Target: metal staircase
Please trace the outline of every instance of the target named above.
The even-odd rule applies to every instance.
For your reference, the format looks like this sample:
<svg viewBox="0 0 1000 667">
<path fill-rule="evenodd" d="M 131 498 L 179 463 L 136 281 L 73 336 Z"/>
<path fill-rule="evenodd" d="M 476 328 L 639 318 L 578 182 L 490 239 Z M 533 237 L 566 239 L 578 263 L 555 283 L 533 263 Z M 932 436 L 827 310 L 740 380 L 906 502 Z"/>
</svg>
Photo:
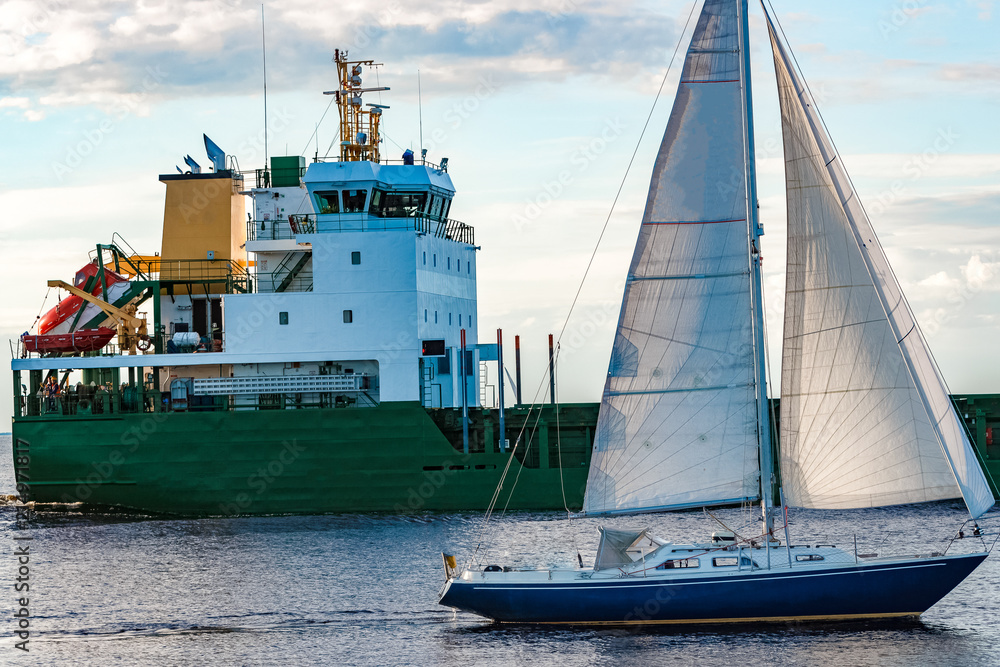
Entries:
<svg viewBox="0 0 1000 667">
<path fill-rule="evenodd" d="M 274 292 L 282 292 L 286 291 L 311 258 L 311 252 L 293 252 L 288 254 L 274 272 L 270 273 Z M 278 284 L 274 285 L 276 277 L 281 276 L 284 271 L 285 273 Z"/>
</svg>

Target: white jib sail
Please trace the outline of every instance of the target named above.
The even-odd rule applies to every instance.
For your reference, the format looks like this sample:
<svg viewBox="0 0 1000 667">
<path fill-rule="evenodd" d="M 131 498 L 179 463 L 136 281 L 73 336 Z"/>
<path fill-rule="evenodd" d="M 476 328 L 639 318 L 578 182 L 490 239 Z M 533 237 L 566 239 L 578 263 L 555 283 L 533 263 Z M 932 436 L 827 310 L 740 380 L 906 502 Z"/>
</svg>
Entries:
<svg viewBox="0 0 1000 667">
<path fill-rule="evenodd" d="M 598 423 L 583 512 L 593 514 L 677 508 L 738 501 L 758 497 L 759 468 L 751 316 L 751 293 L 737 2 L 707 0 L 695 29 L 669 121 L 654 168 L 646 208 L 629 272 Z"/>
<path fill-rule="evenodd" d="M 971 514 L 977 517 L 993 504 L 992 494 L 921 333 L 814 105 L 768 17 L 781 107 L 785 159 L 788 224 L 788 253 L 781 391 L 781 475 L 786 498 L 791 505 L 815 508 L 866 507 L 926 501 L 963 496 Z"/>
</svg>

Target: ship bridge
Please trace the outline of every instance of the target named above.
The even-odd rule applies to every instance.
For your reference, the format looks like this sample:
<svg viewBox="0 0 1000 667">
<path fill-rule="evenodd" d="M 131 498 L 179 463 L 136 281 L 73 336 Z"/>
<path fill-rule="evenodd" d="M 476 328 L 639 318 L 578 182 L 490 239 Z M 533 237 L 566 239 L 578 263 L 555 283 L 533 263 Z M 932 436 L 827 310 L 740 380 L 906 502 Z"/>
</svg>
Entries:
<svg viewBox="0 0 1000 667">
<path fill-rule="evenodd" d="M 254 212 L 247 224 L 247 245 L 255 275 L 256 294 L 227 296 L 226 317 L 229 322 L 254 321 L 254 336 L 227 336 L 227 351 L 243 355 L 268 354 L 280 349 L 292 354 L 325 349 L 331 359 L 376 362 L 382 400 L 418 400 L 430 408 L 461 405 L 462 387 L 466 387 L 468 404 L 478 404 L 480 355 L 477 346 L 476 246 L 473 227 L 449 217 L 455 188 L 445 166 L 426 163 L 378 163 L 367 160 L 316 161 L 306 167 L 304 157 L 274 157 L 269 184 L 260 181 L 251 191 Z M 444 341 L 443 351 L 432 356 L 422 354 L 425 340 Z M 467 357 L 460 360 L 461 330 L 466 330 Z M 464 367 L 469 378 L 462 378 L 459 369 Z"/>
</svg>

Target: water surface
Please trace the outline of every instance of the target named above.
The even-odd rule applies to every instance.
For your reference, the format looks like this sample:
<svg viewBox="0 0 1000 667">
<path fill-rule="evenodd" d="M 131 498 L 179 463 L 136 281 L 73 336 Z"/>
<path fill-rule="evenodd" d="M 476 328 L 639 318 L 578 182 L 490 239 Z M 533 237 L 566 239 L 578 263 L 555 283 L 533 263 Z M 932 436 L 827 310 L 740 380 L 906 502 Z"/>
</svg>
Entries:
<svg viewBox="0 0 1000 667">
<path fill-rule="evenodd" d="M 553 629 L 496 627 L 472 615 L 457 613 L 435 604 L 444 579 L 440 551 L 468 556 L 480 540 L 481 514 L 279 516 L 197 520 L 63 510 L 39 512 L 24 532 L 14 525 L 14 508 L 0 506 L 0 536 L 5 554 L 13 553 L 13 535 L 31 535 L 31 638 L 27 657 L 13 648 L 12 585 L 16 575 L 13 557 L 5 558 L 0 576 L 6 591 L 0 664 L 64 665 L 71 664 L 269 665 L 276 664 L 381 665 L 605 665 L 609 664 L 790 665 L 1000 665 L 1000 569 L 995 555 L 918 622 L 649 629 Z M 792 516 L 793 543 L 828 539 L 853 550 L 853 537 L 892 531 L 907 546 L 935 537 L 949 537 L 963 520 L 960 501 L 928 505 L 848 512 L 796 512 Z M 557 513 L 517 513 L 497 519 L 486 561 L 513 565 L 572 566 L 578 550 L 591 565 L 597 541 L 597 520 L 566 520 Z M 717 526 L 708 516 L 696 512 L 629 519 L 615 525 L 649 527 L 670 540 L 704 539 Z M 0 493 L 13 493 L 8 436 L 0 437 Z M 750 513 L 733 509 L 715 513 L 724 522 L 739 528 L 752 520 Z"/>
</svg>

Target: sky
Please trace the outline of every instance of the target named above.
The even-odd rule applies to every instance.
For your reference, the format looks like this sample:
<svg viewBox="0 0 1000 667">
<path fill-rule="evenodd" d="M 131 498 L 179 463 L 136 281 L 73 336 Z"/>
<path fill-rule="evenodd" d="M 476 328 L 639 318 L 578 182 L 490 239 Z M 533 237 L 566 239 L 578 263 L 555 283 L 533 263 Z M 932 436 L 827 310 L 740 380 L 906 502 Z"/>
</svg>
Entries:
<svg viewBox="0 0 1000 667">
<path fill-rule="evenodd" d="M 266 135 L 268 155 L 327 153 L 337 128 L 324 91 L 335 87 L 334 47 L 383 64 L 365 82 L 392 88 L 374 100 L 390 106 L 383 119 L 385 157 L 424 145 L 432 162 L 447 156 L 458 193 L 450 215 L 477 229 L 480 341 L 502 327 L 508 344 L 521 334 L 526 401 L 542 381 L 548 334 L 563 331 L 558 393 L 561 401 L 599 400 L 626 273 L 648 188 L 652 163 L 668 117 L 686 43 L 691 1 L 599 0 L 445 0 L 317 3 L 298 0 L 264 3 L 268 116 L 263 99 L 261 5 L 240 0 L 39 1 L 6 0 L 0 13 L 0 211 L 0 336 L 15 337 L 55 303 L 45 280 L 72 278 L 97 243 L 108 243 L 116 232 L 142 253 L 159 250 L 164 188 L 156 176 L 174 171 L 188 153 L 204 164 L 203 131 L 247 169 L 263 167 Z M 992 360 L 1000 324 L 1000 143 L 996 110 L 1000 104 L 1000 8 L 992 1 L 772 1 L 778 19 L 953 393 L 1000 392 L 998 365 Z M 783 165 L 772 61 L 760 7 L 750 5 L 760 203 L 772 378 L 780 359 L 784 247 Z M 607 230 L 568 324 L 567 314 L 606 221 Z M 10 381 L 0 383 L 0 417 L 10 414 Z"/>
</svg>

